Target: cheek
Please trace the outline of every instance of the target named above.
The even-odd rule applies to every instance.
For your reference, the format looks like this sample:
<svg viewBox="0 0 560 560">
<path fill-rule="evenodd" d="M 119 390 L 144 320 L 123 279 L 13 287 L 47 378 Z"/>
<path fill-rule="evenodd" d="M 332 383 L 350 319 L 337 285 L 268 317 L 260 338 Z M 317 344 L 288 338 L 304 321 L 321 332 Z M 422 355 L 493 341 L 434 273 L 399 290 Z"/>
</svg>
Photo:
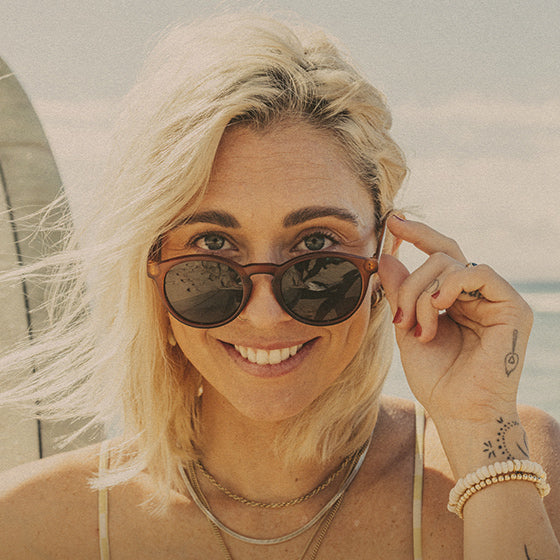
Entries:
<svg viewBox="0 0 560 560">
<path fill-rule="evenodd" d="M 354 319 L 349 334 L 350 338 L 349 343 L 357 350 L 361 345 L 365 337 L 369 324 L 371 314 L 370 309 L 369 296 L 352 318 Z"/>
<path fill-rule="evenodd" d="M 343 369 L 347 366 L 357 353 L 361 346 L 365 338 L 368 329 L 371 313 L 369 291 L 361 306 L 351 318 L 337 326 L 340 330 L 333 336 L 332 343 L 336 340 L 339 344 L 332 344 L 332 351 L 336 353 L 336 358 L 331 357 L 333 360 L 333 365 L 335 364 Z"/>
<path fill-rule="evenodd" d="M 359 336 L 361 342 L 365 336 L 369 323 L 371 315 L 371 308 L 372 294 L 374 290 L 373 282 L 370 280 L 364 299 L 356 313 L 351 318 L 352 325 L 351 327 L 355 334 L 361 333 Z"/>
</svg>

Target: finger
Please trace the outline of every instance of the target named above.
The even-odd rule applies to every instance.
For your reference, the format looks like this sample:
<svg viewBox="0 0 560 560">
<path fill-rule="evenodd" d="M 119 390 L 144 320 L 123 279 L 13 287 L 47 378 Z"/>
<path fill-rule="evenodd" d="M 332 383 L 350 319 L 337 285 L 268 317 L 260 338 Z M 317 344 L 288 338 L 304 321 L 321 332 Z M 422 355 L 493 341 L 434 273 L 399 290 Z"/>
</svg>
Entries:
<svg viewBox="0 0 560 560">
<path fill-rule="evenodd" d="M 409 330 L 416 327 L 418 323 L 417 313 L 418 303 L 424 293 L 431 295 L 438 292 L 441 279 L 451 270 L 462 269 L 465 267 L 444 253 L 436 253 L 431 256 L 416 270 L 403 280 L 399 288 L 397 300 L 397 309 L 401 310 L 400 320 L 396 324 L 397 327 L 404 330 Z"/>
<path fill-rule="evenodd" d="M 398 305 L 398 291 L 402 283 L 410 274 L 407 268 L 396 258 L 387 254 L 382 254 L 379 261 L 379 266 L 378 273 L 388 301 L 394 316 L 397 311 Z"/>
<path fill-rule="evenodd" d="M 442 234 L 425 224 L 411 220 L 402 220 L 393 215 L 388 220 L 387 225 L 392 234 L 399 238 L 412 244 L 420 250 L 429 255 L 439 252 L 443 252 L 458 261 L 464 264 L 468 262 L 456 241 Z"/>
<path fill-rule="evenodd" d="M 440 292 L 433 300 L 433 305 L 439 309 L 446 309 L 452 306 L 457 300 L 466 301 L 483 298 L 489 302 L 502 302 L 511 301 L 517 303 L 524 302 L 512 286 L 490 267 L 485 264 L 472 267 L 454 270 L 449 272 L 440 286 Z"/>
<path fill-rule="evenodd" d="M 441 278 L 435 278 L 433 284 L 438 289 L 434 292 L 431 288 L 425 291 L 418 297 L 416 304 L 416 325 L 414 331 L 414 335 L 420 342 L 428 342 L 434 339 L 437 333 L 440 311 L 434 306 L 432 302 L 435 295 L 439 294 L 439 287 L 444 279 Z"/>
</svg>

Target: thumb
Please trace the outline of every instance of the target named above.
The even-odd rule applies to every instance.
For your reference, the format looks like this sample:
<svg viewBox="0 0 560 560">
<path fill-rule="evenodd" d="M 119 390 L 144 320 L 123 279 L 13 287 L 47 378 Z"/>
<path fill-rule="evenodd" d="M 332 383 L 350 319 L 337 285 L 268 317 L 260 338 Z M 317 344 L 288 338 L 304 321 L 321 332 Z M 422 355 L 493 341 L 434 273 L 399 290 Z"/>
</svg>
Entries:
<svg viewBox="0 0 560 560">
<path fill-rule="evenodd" d="M 398 291 L 402 283 L 410 274 L 407 268 L 396 258 L 387 254 L 382 254 L 380 258 L 378 272 L 380 279 L 393 314 L 395 314 L 397 309 L 397 303 Z"/>
</svg>

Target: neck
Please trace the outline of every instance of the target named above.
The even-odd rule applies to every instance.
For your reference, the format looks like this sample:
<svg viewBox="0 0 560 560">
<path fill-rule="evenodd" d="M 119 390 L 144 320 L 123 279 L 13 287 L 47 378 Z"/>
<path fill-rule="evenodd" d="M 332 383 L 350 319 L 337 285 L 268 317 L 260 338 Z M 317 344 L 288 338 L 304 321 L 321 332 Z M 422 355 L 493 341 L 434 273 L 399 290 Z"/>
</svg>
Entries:
<svg viewBox="0 0 560 560">
<path fill-rule="evenodd" d="M 206 469 L 221 483 L 233 492 L 249 499 L 264 502 L 272 502 L 285 501 L 308 492 L 322 482 L 343 460 L 343 456 L 336 456 L 324 463 L 318 459 L 295 465 L 291 465 L 276 454 L 275 441 L 285 428 L 285 421 L 273 422 L 259 421 L 244 417 L 224 399 L 213 391 L 205 389 L 201 418 L 202 422 L 203 462 Z"/>
</svg>

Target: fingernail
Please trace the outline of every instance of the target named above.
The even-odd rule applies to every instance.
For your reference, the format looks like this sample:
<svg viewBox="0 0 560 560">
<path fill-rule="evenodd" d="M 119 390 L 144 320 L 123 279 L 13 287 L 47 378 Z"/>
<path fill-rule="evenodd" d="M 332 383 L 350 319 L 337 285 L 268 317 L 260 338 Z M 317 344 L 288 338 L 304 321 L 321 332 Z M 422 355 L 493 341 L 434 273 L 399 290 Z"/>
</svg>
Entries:
<svg viewBox="0 0 560 560">
<path fill-rule="evenodd" d="M 414 333 L 414 337 L 418 338 L 419 337 L 420 337 L 422 333 L 422 329 L 420 324 L 417 324 Z"/>
<path fill-rule="evenodd" d="M 399 307 L 396 312 L 393 319 L 393 324 L 397 324 L 401 322 L 403 317 L 403 312 L 401 308 Z"/>
<path fill-rule="evenodd" d="M 435 299 L 436 298 L 440 295 L 440 290 L 438 290 L 434 293 L 433 293 L 431 297 Z"/>
<path fill-rule="evenodd" d="M 392 218 L 393 217 L 402 222 L 405 222 L 406 220 L 405 218 L 400 216 L 396 214 L 392 214 Z"/>
</svg>

